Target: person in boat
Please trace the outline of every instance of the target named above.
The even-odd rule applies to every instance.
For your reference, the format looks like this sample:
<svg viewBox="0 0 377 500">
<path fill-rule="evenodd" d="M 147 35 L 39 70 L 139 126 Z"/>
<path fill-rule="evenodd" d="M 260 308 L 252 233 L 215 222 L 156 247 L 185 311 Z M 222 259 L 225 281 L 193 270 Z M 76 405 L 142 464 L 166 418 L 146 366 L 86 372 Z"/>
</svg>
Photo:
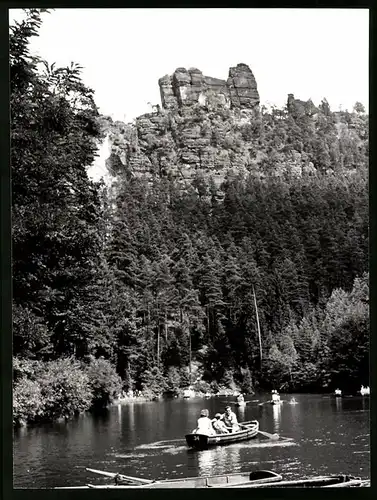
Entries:
<svg viewBox="0 0 377 500">
<path fill-rule="evenodd" d="M 280 396 L 276 390 L 272 390 L 272 401 L 275 402 L 280 402 Z"/>
<path fill-rule="evenodd" d="M 201 412 L 197 422 L 197 428 L 192 433 L 207 435 L 207 436 L 214 435 L 215 431 L 212 425 L 212 421 L 209 417 L 209 411 L 206 409 L 202 409 Z"/>
<path fill-rule="evenodd" d="M 244 403 L 244 397 L 242 393 L 240 393 L 237 398 L 237 402 L 240 403 Z"/>
<path fill-rule="evenodd" d="M 234 412 L 233 413 L 229 405 L 225 408 L 225 412 L 222 416 L 222 419 L 225 425 L 229 430 L 231 432 L 236 432 L 240 429 L 237 418 Z"/>
<path fill-rule="evenodd" d="M 362 384 L 360 391 L 359 391 L 361 395 L 370 395 L 370 387 L 368 386 L 364 387 Z"/>
<path fill-rule="evenodd" d="M 212 421 L 212 425 L 216 433 L 216 434 L 220 434 L 229 433 L 229 431 L 226 426 L 224 422 L 221 418 L 222 418 L 222 415 L 219 413 L 217 413 Z"/>
</svg>

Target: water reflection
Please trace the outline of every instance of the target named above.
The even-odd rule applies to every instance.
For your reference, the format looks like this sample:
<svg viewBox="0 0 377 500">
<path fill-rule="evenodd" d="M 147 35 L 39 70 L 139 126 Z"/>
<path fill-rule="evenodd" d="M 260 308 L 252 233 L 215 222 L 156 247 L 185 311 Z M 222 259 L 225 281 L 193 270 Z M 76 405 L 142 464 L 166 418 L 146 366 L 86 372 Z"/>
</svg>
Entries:
<svg viewBox="0 0 377 500">
<path fill-rule="evenodd" d="M 132 403 L 128 405 L 128 425 L 131 430 L 135 429 L 135 405 L 136 404 Z"/>
<path fill-rule="evenodd" d="M 280 430 L 281 412 L 281 405 L 279 404 L 277 405 L 272 405 L 273 414 L 274 432 L 279 434 Z"/>
<path fill-rule="evenodd" d="M 342 410 L 343 402 L 343 398 L 341 397 L 336 397 L 335 399 L 336 403 L 336 407 L 337 411 L 341 411 Z"/>
<path fill-rule="evenodd" d="M 286 405 L 284 402 L 284 406 L 283 410 L 285 415 L 289 413 L 289 418 L 291 422 L 293 427 L 297 428 L 300 424 L 300 406 L 298 403 L 296 398 L 295 397 L 296 403 L 290 403 L 291 399 Z"/>
<path fill-rule="evenodd" d="M 240 452 L 241 448 L 237 445 L 229 445 L 227 446 L 221 446 L 208 450 L 197 452 L 197 461 L 198 475 L 203 476 L 219 474 L 225 471 L 233 471 L 235 472 L 240 469 L 241 460 L 240 459 Z"/>
<path fill-rule="evenodd" d="M 117 407 L 118 418 L 118 422 L 119 430 L 121 430 L 122 424 L 122 408 L 121 404 L 118 404 Z"/>
<path fill-rule="evenodd" d="M 238 421 L 241 422 L 245 420 L 245 408 L 244 406 L 242 407 L 238 407 L 238 417 L 239 415 Z"/>
<path fill-rule="evenodd" d="M 93 423 L 95 427 L 105 427 L 108 422 L 110 417 L 110 413 L 108 409 L 106 408 L 104 409 L 98 410 L 94 413 L 93 414 Z"/>
</svg>

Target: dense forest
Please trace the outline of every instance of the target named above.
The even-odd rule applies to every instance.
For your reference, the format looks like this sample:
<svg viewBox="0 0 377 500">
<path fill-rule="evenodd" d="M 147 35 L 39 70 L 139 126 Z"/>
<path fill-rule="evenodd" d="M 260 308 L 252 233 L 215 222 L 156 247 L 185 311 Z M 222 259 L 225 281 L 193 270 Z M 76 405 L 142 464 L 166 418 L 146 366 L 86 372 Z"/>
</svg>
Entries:
<svg viewBox="0 0 377 500">
<path fill-rule="evenodd" d="M 218 391 L 220 387 L 247 391 L 275 389 L 291 391 L 330 391 L 339 386 L 352 393 L 369 382 L 368 171 L 368 116 L 359 102 L 352 111 L 332 111 L 324 98 L 315 115 L 288 113 L 288 109 L 263 108 L 253 122 L 242 127 L 243 140 L 251 142 L 262 159 L 263 175 L 251 171 L 226 178 L 220 187 L 211 179 L 199 175 L 185 190 L 175 177 L 158 175 L 153 178 L 133 177 L 122 167 L 116 172 L 116 190 L 92 181 L 87 173 L 105 136 L 104 121 L 96 106 L 93 91 L 82 81 L 79 64 L 60 69 L 30 54 L 30 38 L 38 35 L 43 10 L 31 9 L 23 21 L 14 23 L 10 33 L 13 266 L 13 328 L 14 422 L 18 424 L 69 416 L 93 407 L 106 405 L 122 390 L 137 389 L 150 398 L 163 393 L 178 393 L 191 384 L 197 391 Z M 307 156 L 311 168 L 299 175 L 283 167 L 293 163 L 296 155 Z M 261 343 L 258 337 L 256 305 L 259 313 Z M 228 148 L 238 147 L 230 135 Z"/>
</svg>

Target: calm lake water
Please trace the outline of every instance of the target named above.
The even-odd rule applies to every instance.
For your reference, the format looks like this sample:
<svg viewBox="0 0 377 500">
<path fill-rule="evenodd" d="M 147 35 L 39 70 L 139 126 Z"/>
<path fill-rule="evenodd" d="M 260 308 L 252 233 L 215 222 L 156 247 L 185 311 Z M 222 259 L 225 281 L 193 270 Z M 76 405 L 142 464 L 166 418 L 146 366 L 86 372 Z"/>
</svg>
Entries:
<svg viewBox="0 0 377 500">
<path fill-rule="evenodd" d="M 259 399 L 259 402 L 249 402 L 244 410 L 234 407 L 239 421 L 259 419 L 261 430 L 289 439 L 270 440 L 262 436 L 252 440 L 203 451 L 190 451 L 185 444 L 184 435 L 196 427 L 196 421 L 201 408 L 208 408 L 211 415 L 223 410 L 225 402 L 236 398 L 214 397 L 210 399 L 176 399 L 157 402 L 123 404 L 112 407 L 101 416 L 83 415 L 76 420 L 65 424 L 55 424 L 16 431 L 14 435 L 14 488 L 48 488 L 99 483 L 104 480 L 86 471 L 86 467 L 148 478 L 170 478 L 218 474 L 261 469 L 268 469 L 282 474 L 285 480 L 325 474 L 352 474 L 366 479 L 370 479 L 370 463 L 369 398 L 355 397 L 338 398 L 320 395 L 294 395 L 299 404 L 293 405 L 289 404 L 291 396 L 282 394 L 281 398 L 286 401 L 281 406 L 257 405 L 270 397 L 266 395 L 246 397 L 246 401 Z"/>
</svg>

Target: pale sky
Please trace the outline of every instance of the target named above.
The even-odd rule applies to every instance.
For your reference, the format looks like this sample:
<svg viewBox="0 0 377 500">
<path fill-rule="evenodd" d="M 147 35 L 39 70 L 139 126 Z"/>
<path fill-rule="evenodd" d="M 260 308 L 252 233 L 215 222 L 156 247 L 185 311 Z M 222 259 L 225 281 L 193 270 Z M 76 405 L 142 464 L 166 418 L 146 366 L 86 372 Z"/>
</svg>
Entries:
<svg viewBox="0 0 377 500">
<path fill-rule="evenodd" d="M 167 74 L 172 74 L 177 67 L 197 67 L 207 76 L 226 79 L 230 67 L 242 62 L 249 65 L 255 76 L 262 104 L 285 105 L 288 92 L 303 100 L 311 98 L 316 105 L 326 96 L 332 109 L 350 109 L 357 100 L 368 106 L 368 77 L 369 12 L 365 9 L 109 9 L 58 9 L 44 15 L 39 37 L 33 40 L 31 49 L 50 63 L 66 66 L 73 60 L 85 68 L 82 75 L 85 83 L 95 90 L 95 100 L 102 113 L 125 122 L 151 110 L 147 102 L 160 103 L 158 79 Z M 20 17 L 20 10 L 10 10 L 10 20 Z"/>
</svg>

